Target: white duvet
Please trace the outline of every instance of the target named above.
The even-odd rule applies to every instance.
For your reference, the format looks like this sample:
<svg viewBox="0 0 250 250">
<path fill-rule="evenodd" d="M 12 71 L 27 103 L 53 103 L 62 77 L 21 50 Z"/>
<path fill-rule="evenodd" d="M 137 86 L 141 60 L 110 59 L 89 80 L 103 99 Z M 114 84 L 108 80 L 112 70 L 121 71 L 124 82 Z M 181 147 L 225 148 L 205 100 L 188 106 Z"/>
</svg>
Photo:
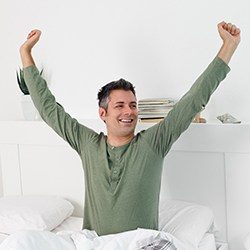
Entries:
<svg viewBox="0 0 250 250">
<path fill-rule="evenodd" d="M 96 231 L 84 230 L 76 232 L 70 231 L 63 231 L 56 234 L 48 231 L 34 231 L 28 230 L 22 231 L 12 234 L 1 243 L 0 250 L 59 250 L 101 250 L 99 249 L 106 250 L 126 250 L 152 249 L 176 250 L 195 250 L 192 246 L 188 246 L 168 233 L 154 230 L 137 228 L 137 230 L 133 230 L 121 233 L 102 236 L 98 236 L 95 232 Z"/>
</svg>

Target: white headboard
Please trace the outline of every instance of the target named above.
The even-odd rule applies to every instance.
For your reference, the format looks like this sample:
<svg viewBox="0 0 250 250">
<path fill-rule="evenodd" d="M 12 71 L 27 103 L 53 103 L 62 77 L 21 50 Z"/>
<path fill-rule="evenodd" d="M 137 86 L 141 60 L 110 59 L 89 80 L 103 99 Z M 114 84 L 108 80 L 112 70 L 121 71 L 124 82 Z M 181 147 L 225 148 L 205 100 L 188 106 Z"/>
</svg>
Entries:
<svg viewBox="0 0 250 250">
<path fill-rule="evenodd" d="M 247 199 L 245 194 L 235 194 L 235 190 L 244 190 L 250 187 L 246 178 L 247 174 L 250 180 L 250 139 L 250 125 L 193 124 L 192 124 L 176 143 L 166 158 L 162 180 L 161 199 L 177 199 L 189 201 L 209 206 L 214 212 L 217 225 L 221 231 L 218 236 L 221 241 L 229 241 L 233 249 L 241 250 L 239 243 L 244 234 L 250 231 L 250 223 L 246 222 L 244 216 L 249 215 L 250 203 Z M 75 151 L 43 122 L 29 122 L 0 122 L 0 163 L 2 174 L 2 187 L 4 196 L 9 195 L 48 194 L 59 195 L 71 201 L 75 207 L 74 215 L 83 216 L 84 186 L 84 177 L 80 159 Z M 105 130 L 102 121 L 90 120 L 80 122 L 98 131 Z M 146 128 L 151 125 L 138 124 L 138 130 Z M 245 182 L 240 179 L 245 176 Z M 249 163 L 249 172 L 246 168 Z M 238 167 L 234 166 L 237 161 Z M 241 228 L 237 227 L 240 222 Z M 242 185 L 241 189 L 237 186 Z"/>
</svg>

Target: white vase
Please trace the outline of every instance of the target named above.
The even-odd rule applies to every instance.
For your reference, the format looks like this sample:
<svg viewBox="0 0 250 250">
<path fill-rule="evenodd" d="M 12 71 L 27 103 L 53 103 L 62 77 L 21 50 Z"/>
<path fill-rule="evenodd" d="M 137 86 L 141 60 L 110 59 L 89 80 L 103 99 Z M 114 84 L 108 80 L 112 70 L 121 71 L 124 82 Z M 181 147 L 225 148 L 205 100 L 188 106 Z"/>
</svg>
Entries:
<svg viewBox="0 0 250 250">
<path fill-rule="evenodd" d="M 41 120 L 41 118 L 37 110 L 34 105 L 30 96 L 31 95 L 22 95 L 21 98 L 21 103 L 24 119 L 27 120 L 32 121 L 37 120 Z"/>
</svg>

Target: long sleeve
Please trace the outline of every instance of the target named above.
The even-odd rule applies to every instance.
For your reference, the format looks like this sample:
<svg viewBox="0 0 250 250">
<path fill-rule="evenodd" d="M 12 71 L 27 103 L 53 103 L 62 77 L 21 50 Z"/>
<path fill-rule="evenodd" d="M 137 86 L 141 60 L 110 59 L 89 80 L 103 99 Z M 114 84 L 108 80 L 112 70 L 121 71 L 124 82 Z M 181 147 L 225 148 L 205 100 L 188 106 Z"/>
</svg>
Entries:
<svg viewBox="0 0 250 250">
<path fill-rule="evenodd" d="M 38 69 L 34 66 L 30 66 L 24 69 L 24 78 L 34 104 L 42 118 L 56 133 L 69 143 L 71 147 L 80 153 L 82 145 L 82 142 L 86 144 L 91 137 L 96 136 L 95 132 L 79 123 L 78 121 L 70 116 L 59 103 L 57 103 L 55 98 L 50 91 L 45 80 L 40 76 Z"/>
<path fill-rule="evenodd" d="M 162 121 L 143 132 L 142 131 L 142 135 L 147 143 L 148 143 L 157 154 L 163 157 L 167 154 L 171 147 L 173 143 L 177 140 L 181 133 L 185 131 L 193 120 L 196 114 L 202 110 L 208 102 L 212 94 L 216 89 L 221 81 L 225 78 L 230 69 L 228 65 L 224 61 L 217 56 L 209 65 L 206 70 L 202 73 L 192 86 L 190 90 L 184 95 L 169 113 L 167 117 Z"/>
</svg>

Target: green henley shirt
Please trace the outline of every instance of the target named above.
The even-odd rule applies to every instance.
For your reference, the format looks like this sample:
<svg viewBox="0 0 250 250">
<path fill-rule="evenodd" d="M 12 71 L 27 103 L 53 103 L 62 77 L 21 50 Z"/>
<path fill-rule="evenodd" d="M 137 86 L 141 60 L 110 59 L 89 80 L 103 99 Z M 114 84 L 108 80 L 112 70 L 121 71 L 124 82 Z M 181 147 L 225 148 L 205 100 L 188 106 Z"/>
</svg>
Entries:
<svg viewBox="0 0 250 250">
<path fill-rule="evenodd" d="M 190 89 L 175 106 L 164 120 L 145 130 L 138 133 L 129 144 L 114 148 L 107 144 L 106 136 L 102 133 L 98 134 L 80 123 L 69 115 L 60 104 L 58 104 L 48 88 L 46 83 L 35 66 L 24 67 L 24 77 L 32 99 L 42 118 L 56 133 L 69 143 L 71 147 L 77 151 L 82 161 L 85 181 L 85 199 L 83 228 L 96 231 L 98 235 L 103 235 L 141 228 L 158 229 L 158 208 L 162 169 L 164 158 L 181 133 L 187 129 L 194 117 L 207 103 L 211 95 L 230 70 L 227 64 L 217 56 L 196 81 Z"/>
</svg>

